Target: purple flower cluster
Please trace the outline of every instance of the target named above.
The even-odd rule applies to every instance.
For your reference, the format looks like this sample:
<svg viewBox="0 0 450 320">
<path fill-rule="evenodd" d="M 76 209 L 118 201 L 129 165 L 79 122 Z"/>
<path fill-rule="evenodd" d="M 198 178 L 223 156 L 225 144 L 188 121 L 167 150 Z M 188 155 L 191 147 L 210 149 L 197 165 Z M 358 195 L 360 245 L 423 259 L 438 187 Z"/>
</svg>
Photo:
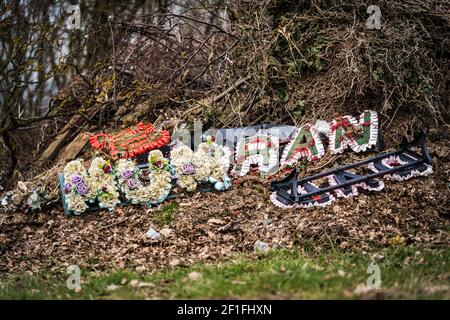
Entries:
<svg viewBox="0 0 450 320">
<path fill-rule="evenodd" d="M 132 171 L 127 169 L 121 172 L 121 176 L 126 182 L 129 189 L 133 189 L 137 188 L 138 184 L 138 182 L 136 179 L 132 178 Z"/>
<path fill-rule="evenodd" d="M 125 170 L 121 172 L 121 177 L 125 180 L 129 180 L 127 179 L 131 178 L 132 174 L 131 170 L 127 170 L 129 169 Z"/>
<path fill-rule="evenodd" d="M 127 180 L 127 185 L 129 189 L 135 189 L 138 185 L 138 183 L 136 179 L 132 178 L 131 178 Z"/>
<path fill-rule="evenodd" d="M 76 185 L 81 184 L 79 183 L 83 183 L 83 179 L 80 175 L 74 174 L 71 177 L 72 183 Z"/>
<path fill-rule="evenodd" d="M 184 174 L 189 175 L 194 173 L 195 169 L 193 165 L 194 164 L 188 163 L 186 163 L 184 164 L 182 169 Z"/>
<path fill-rule="evenodd" d="M 75 186 L 78 194 L 82 196 L 86 195 L 88 192 L 88 188 L 84 182 L 82 176 L 75 174 L 74 173 L 71 177 L 71 180 L 72 182 Z M 67 195 L 70 191 L 71 191 L 73 186 L 72 185 L 71 183 L 67 183 L 65 186 L 64 190 Z"/>
<path fill-rule="evenodd" d="M 83 196 L 87 194 L 88 193 L 88 189 L 86 185 L 83 183 L 80 184 L 75 187 L 77 187 L 77 191 L 79 195 Z"/>
</svg>

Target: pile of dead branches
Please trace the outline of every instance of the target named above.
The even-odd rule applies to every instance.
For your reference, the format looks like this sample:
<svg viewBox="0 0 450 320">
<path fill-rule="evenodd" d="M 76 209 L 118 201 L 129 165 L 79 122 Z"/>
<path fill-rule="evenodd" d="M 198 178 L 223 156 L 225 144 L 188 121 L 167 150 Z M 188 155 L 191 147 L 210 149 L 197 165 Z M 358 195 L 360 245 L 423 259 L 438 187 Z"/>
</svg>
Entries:
<svg viewBox="0 0 450 320">
<path fill-rule="evenodd" d="M 42 165 L 49 165 L 63 154 L 65 145 L 86 131 L 95 131 L 133 124 L 140 120 L 158 123 L 168 120 L 191 123 L 194 118 L 201 118 L 204 128 L 238 126 L 267 122 L 299 125 L 319 119 L 329 120 L 339 114 L 357 114 L 365 109 L 378 110 L 382 116 L 382 129 L 390 138 L 386 143 L 396 145 L 401 135 L 412 137 L 412 132 L 420 127 L 449 126 L 448 72 L 449 58 L 450 4 L 442 1 L 380 1 L 378 5 L 381 11 L 381 29 L 368 29 L 366 23 L 370 15 L 367 11 L 368 5 L 357 1 L 310 1 L 271 0 L 255 1 L 233 0 L 229 1 L 206 1 L 203 5 L 187 7 L 179 12 L 163 12 L 148 14 L 116 15 L 105 22 L 98 37 L 107 37 L 110 55 L 99 59 L 93 67 L 81 71 L 68 87 L 52 98 L 52 118 L 64 113 L 64 125 L 55 126 L 55 120 L 45 120 L 42 124 L 35 150 L 19 150 L 21 135 L 9 140 L 11 152 L 22 152 L 24 156 L 14 163 L 14 170 L 25 168 L 17 178 L 28 178 L 37 172 L 31 164 L 37 157 Z"/>
<path fill-rule="evenodd" d="M 232 52 L 224 81 L 229 83 L 243 74 L 249 74 L 253 76 L 245 89 L 231 95 L 219 110 L 218 120 L 225 125 L 251 124 L 258 122 L 276 122 L 300 124 L 317 119 L 329 119 L 339 114 L 358 113 L 365 109 L 378 110 L 383 117 L 383 130 L 394 136 L 394 141 L 410 130 L 423 126 L 435 127 L 449 124 L 448 70 L 450 45 L 449 41 L 450 21 L 448 14 L 450 3 L 439 1 L 382 1 L 377 3 L 381 11 L 381 29 L 368 29 L 366 23 L 371 14 L 367 12 L 368 5 L 359 1 L 260 1 L 241 10 L 235 25 L 240 42 Z"/>
</svg>

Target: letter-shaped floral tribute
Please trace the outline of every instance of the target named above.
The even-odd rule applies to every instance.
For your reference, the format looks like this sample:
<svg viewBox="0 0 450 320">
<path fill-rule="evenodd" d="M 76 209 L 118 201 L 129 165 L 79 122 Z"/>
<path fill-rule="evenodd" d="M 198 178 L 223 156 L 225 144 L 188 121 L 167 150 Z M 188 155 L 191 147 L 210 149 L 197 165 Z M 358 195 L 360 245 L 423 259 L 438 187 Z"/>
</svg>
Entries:
<svg viewBox="0 0 450 320">
<path fill-rule="evenodd" d="M 295 137 L 285 148 L 281 158 L 281 166 L 292 166 L 296 164 L 301 158 L 306 158 L 310 161 L 315 161 L 322 157 L 325 153 L 325 149 L 320 138 L 319 133 L 315 127 L 311 124 L 307 124 L 299 128 Z"/>
<path fill-rule="evenodd" d="M 431 165 L 427 164 L 422 165 L 427 169 L 420 171 L 422 170 L 412 170 L 406 173 L 395 173 L 386 175 L 383 177 L 387 180 L 400 181 L 405 181 L 410 179 L 414 177 L 422 176 L 426 176 L 433 173 L 433 169 Z M 381 160 L 381 165 L 386 167 L 387 169 L 391 169 L 395 167 L 407 164 L 407 162 L 403 161 L 400 156 L 392 156 Z M 369 163 L 368 168 L 375 172 L 379 172 L 374 163 Z"/>
<path fill-rule="evenodd" d="M 64 191 L 68 209 L 74 212 L 74 214 L 79 215 L 86 211 L 89 207 L 89 205 L 98 201 L 100 208 L 106 208 L 113 210 L 120 201 L 115 179 L 113 168 L 110 163 L 102 158 L 98 157 L 93 160 L 87 173 L 81 161 L 77 160 L 69 162 L 64 169 Z"/>
<path fill-rule="evenodd" d="M 91 192 L 91 196 L 94 196 L 97 200 L 99 204 L 100 208 L 106 208 L 110 210 L 114 210 L 117 204 L 121 203 L 120 202 L 118 189 L 115 178 L 115 172 L 109 160 L 106 160 L 100 157 L 94 158 L 88 171 L 89 175 L 89 187 Z"/>
<path fill-rule="evenodd" d="M 125 196 L 125 198 L 133 204 L 139 204 L 144 203 L 148 205 L 153 204 L 158 204 L 165 200 L 171 190 L 171 167 L 167 158 L 165 158 L 160 150 L 154 150 L 149 153 L 148 160 L 149 164 L 148 171 L 148 175 L 149 185 L 144 185 L 140 178 L 140 170 L 132 160 L 119 160 L 118 167 L 118 179 L 120 188 Z"/>
<path fill-rule="evenodd" d="M 374 111 L 365 110 L 360 116 L 359 122 L 353 116 L 347 115 L 336 118 L 331 123 L 331 129 L 329 135 L 329 145 L 330 149 L 333 154 L 342 153 L 348 146 L 355 152 L 365 151 L 377 144 L 378 136 L 378 114 Z"/>
<path fill-rule="evenodd" d="M 171 163 L 176 171 L 178 177 L 177 182 L 179 186 L 189 192 L 196 191 L 198 183 L 209 183 L 213 184 L 215 189 L 221 191 L 231 188 L 231 180 L 228 176 L 227 172 L 230 165 L 230 156 L 231 152 L 225 147 L 220 147 L 209 139 L 208 141 L 199 145 L 198 150 L 194 152 L 184 144 L 180 143 L 171 151 Z"/>
<path fill-rule="evenodd" d="M 154 150 L 149 153 L 148 159 L 149 163 L 148 168 L 145 172 L 147 177 L 148 183 L 143 183 L 140 179 L 144 172 L 139 169 L 133 161 L 124 159 L 119 160 L 115 169 L 109 161 L 99 157 L 93 160 L 87 172 L 81 161 L 77 160 L 69 162 L 64 169 L 64 187 L 65 199 L 68 209 L 78 215 L 86 211 L 89 207 L 89 205 L 97 203 L 100 208 L 107 208 L 112 211 L 120 202 L 120 196 L 134 204 L 139 204 L 144 203 L 149 205 L 162 203 L 169 194 L 172 186 L 171 182 L 174 172 L 167 158 L 165 158 L 160 150 Z"/>
<path fill-rule="evenodd" d="M 88 179 L 86 171 L 81 161 L 75 160 L 77 161 L 72 161 L 67 164 L 64 169 L 64 178 L 65 182 L 64 187 L 64 192 L 66 196 L 66 202 L 69 210 L 73 211 L 77 215 L 82 214 L 88 207 L 87 203 L 90 199 L 89 198 L 90 194 L 88 184 Z"/>
<path fill-rule="evenodd" d="M 236 148 L 235 157 L 236 163 L 232 173 L 241 176 L 245 176 L 250 171 L 251 165 L 258 165 L 260 175 L 264 177 L 275 173 L 278 169 L 278 163 L 279 141 L 278 137 L 261 133 L 257 133 L 256 135 L 249 137 L 244 137 L 238 141 Z"/>
</svg>

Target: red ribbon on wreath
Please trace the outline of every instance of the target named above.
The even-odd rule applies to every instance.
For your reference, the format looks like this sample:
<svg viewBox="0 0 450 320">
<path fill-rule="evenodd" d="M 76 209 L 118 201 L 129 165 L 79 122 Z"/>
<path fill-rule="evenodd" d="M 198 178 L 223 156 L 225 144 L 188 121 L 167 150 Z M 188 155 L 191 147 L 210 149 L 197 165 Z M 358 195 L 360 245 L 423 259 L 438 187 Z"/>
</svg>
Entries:
<svg viewBox="0 0 450 320">
<path fill-rule="evenodd" d="M 170 141 L 170 133 L 166 130 L 156 130 L 154 126 L 151 124 L 138 123 L 137 125 L 117 132 L 106 134 L 108 133 L 101 132 L 90 137 L 89 142 L 94 149 L 106 149 L 112 157 L 131 158 L 149 151 L 160 148 L 169 143 Z"/>
</svg>

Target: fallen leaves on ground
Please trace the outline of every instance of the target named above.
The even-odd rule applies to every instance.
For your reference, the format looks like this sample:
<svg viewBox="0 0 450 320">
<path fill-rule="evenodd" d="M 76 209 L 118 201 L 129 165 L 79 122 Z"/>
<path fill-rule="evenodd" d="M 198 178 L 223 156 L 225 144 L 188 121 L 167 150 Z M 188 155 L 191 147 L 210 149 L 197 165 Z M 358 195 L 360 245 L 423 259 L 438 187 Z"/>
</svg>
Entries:
<svg viewBox="0 0 450 320">
<path fill-rule="evenodd" d="M 316 250 L 320 250 L 320 244 L 331 242 L 344 249 L 366 250 L 370 245 L 388 246 L 415 243 L 437 246 L 448 246 L 450 242 L 448 226 L 450 150 L 445 142 L 430 145 L 435 171 L 431 176 L 418 178 L 403 182 L 386 181 L 384 190 L 372 193 L 363 192 L 358 196 L 347 199 L 338 199 L 333 205 L 322 208 L 296 209 L 283 210 L 272 205 L 268 198 L 270 193 L 267 183 L 254 176 L 242 178 L 230 191 L 219 193 L 196 193 L 192 197 L 184 196 L 174 200 L 179 205 L 172 222 L 159 229 L 152 219 L 157 209 L 149 209 L 143 206 L 132 206 L 112 212 L 98 211 L 75 217 L 66 217 L 59 205 L 49 212 L 26 214 L 20 212 L 0 214 L 0 272 L 63 270 L 70 265 L 76 265 L 91 270 L 133 268 L 138 271 L 150 271 L 168 267 L 189 265 L 201 261 L 214 261 L 228 257 L 240 252 L 253 252 L 256 240 L 264 241 L 272 248 L 288 248 L 312 244 Z M 162 234 L 159 240 L 150 239 L 144 235 L 150 227 Z"/>
</svg>

